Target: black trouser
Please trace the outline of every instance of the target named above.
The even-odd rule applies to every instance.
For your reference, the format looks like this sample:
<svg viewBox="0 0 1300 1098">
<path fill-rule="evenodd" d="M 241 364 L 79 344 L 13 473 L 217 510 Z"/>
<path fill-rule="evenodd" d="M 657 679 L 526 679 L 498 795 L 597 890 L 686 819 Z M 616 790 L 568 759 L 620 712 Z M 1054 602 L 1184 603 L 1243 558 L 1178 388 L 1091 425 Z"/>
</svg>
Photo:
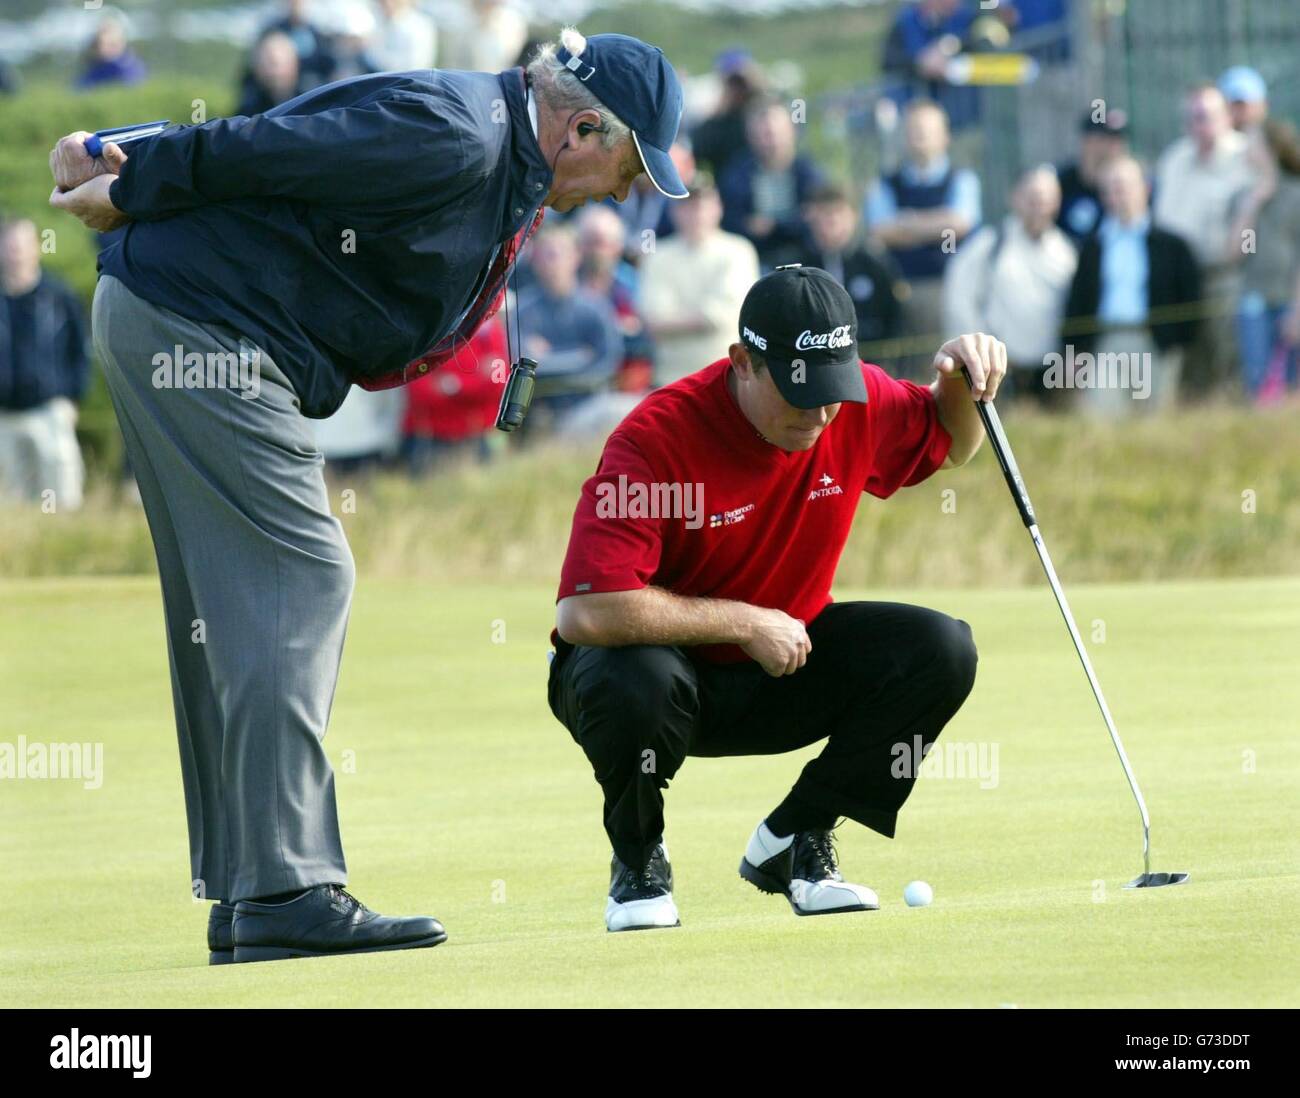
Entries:
<svg viewBox="0 0 1300 1098">
<path fill-rule="evenodd" d="M 813 646 L 805 666 L 790 676 L 770 677 L 754 662 L 719 666 L 690 660 L 683 649 L 669 646 L 573 647 L 561 641 L 551 667 L 548 694 L 552 710 L 586 753 L 604 793 L 604 824 L 615 852 L 626 865 L 642 867 L 663 834 L 663 791 L 688 755 L 711 757 L 783 753 L 827 738 L 825 749 L 805 766 L 791 793 L 830 816 L 846 816 L 890 838 L 894 835 L 897 812 L 910 794 L 921 759 L 913 757 L 916 736 L 927 750 L 970 693 L 978 660 L 968 624 L 933 610 L 897 603 L 850 602 L 830 604 L 807 628 Z"/>
</svg>

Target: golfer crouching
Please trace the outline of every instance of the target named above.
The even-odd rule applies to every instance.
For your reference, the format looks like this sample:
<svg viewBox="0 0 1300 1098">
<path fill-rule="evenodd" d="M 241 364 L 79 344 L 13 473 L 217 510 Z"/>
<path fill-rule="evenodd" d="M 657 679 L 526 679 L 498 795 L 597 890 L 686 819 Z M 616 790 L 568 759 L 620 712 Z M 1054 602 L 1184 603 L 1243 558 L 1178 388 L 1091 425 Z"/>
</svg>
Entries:
<svg viewBox="0 0 1300 1098">
<path fill-rule="evenodd" d="M 497 308 L 517 252 L 548 206 L 563 212 L 608 195 L 621 201 L 643 170 L 671 198 L 686 192 L 668 154 L 680 118 L 683 95 L 661 51 L 622 34 L 585 38 L 570 27 L 528 66 L 496 74 L 425 70 L 360 77 L 321 87 L 263 114 L 170 129 L 124 156 L 117 145 L 91 161 L 81 132 L 62 139 L 50 158 L 57 186 L 50 202 L 99 230 L 126 228 L 103 253 L 93 315 L 94 336 L 159 561 L 195 890 L 216 902 L 209 923 L 210 961 L 220 963 L 434 946 L 447 937 L 438 919 L 376 915 L 348 893 L 332 769 L 322 746 L 338 674 L 354 581 L 353 557 L 327 499 L 322 456 L 306 419 L 331 416 L 354 383 L 373 390 L 404 384 L 447 362 Z"/>
<path fill-rule="evenodd" d="M 663 792 L 688 756 L 771 755 L 826 741 L 822 752 L 804 767 L 787 796 L 755 827 L 740 863 L 740 875 L 763 892 L 785 895 L 798 916 L 873 910 L 878 900 L 870 888 L 842 880 L 832 839 L 843 816 L 890 838 L 915 780 L 915 767 L 897 777 L 895 745 L 919 738 L 927 751 L 973 688 L 977 656 L 968 624 L 930 609 L 891 602 L 831 602 L 830 587 L 863 490 L 882 498 L 972 457 L 984 437 L 974 398 L 991 401 L 1006 370 L 1006 347 L 986 334 L 965 335 L 944 344 L 933 359 L 939 377 L 926 388 L 858 360 L 854 302 L 822 269 L 795 266 L 777 269 L 750 288 L 728 357 L 650 394 L 614 431 L 578 503 L 560 583 L 548 693 L 551 708 L 586 754 L 604 794 L 604 825 L 614 851 L 605 925 L 612 931 L 680 925 L 664 831 Z"/>
</svg>

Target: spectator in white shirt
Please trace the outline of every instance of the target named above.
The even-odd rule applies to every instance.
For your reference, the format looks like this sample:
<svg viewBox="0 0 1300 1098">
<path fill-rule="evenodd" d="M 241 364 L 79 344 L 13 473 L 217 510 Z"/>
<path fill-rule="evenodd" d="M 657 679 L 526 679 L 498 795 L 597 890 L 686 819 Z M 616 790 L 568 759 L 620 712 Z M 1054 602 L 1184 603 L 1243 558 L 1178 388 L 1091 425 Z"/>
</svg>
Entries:
<svg viewBox="0 0 1300 1098">
<path fill-rule="evenodd" d="M 378 16 L 376 28 L 370 40 L 368 54 L 382 71 L 403 71 L 432 68 L 435 63 L 437 43 L 436 27 L 431 17 L 415 8 L 413 0 L 378 0 Z"/>
<path fill-rule="evenodd" d="M 523 62 L 520 55 L 528 40 L 528 21 L 522 13 L 506 0 L 473 0 L 472 4 L 458 6 L 460 18 L 447 27 L 447 40 L 443 68 L 470 71 L 497 72 Z M 449 16 L 458 9 L 448 9 Z"/>
<path fill-rule="evenodd" d="M 642 259 L 641 310 L 656 347 L 654 383 L 663 385 L 701 369 L 727 354 L 728 346 L 737 339 L 736 322 L 744 297 L 759 275 L 758 255 L 753 245 L 742 236 L 721 231 L 722 205 L 715 184 L 701 171 L 692 182 L 690 196 L 669 206 L 676 232 Z"/>
<path fill-rule="evenodd" d="M 1007 347 L 1009 391 L 1047 403 L 1058 390 L 1047 390 L 1041 383 L 1048 355 L 1060 349 L 1060 332 L 1065 302 L 1077 264 L 1076 249 L 1055 223 L 1062 192 L 1054 169 L 1038 166 L 1022 174 L 1011 197 L 1012 212 L 1000 225 L 987 225 L 968 238 L 946 267 L 944 277 L 944 323 L 947 334 L 982 330 L 1004 341 Z"/>
<path fill-rule="evenodd" d="M 1185 101 L 1186 135 L 1173 143 L 1161 156 L 1155 172 L 1155 198 L 1151 216 L 1156 226 L 1185 238 L 1203 271 L 1203 299 L 1198 339 L 1186 357 L 1184 381 L 1190 392 L 1207 395 L 1238 376 L 1232 316 L 1239 289 L 1239 269 L 1225 260 L 1234 204 L 1252 181 L 1245 135 L 1233 129 L 1225 96 L 1211 83 L 1192 88 Z"/>
</svg>

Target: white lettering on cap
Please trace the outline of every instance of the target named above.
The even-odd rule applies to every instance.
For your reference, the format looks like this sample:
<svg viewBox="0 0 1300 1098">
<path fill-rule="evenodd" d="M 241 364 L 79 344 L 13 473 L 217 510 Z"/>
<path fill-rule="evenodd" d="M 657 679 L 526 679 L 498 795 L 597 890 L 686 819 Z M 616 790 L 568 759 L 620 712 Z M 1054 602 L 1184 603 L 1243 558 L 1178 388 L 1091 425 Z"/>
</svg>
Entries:
<svg viewBox="0 0 1300 1098">
<path fill-rule="evenodd" d="M 801 351 L 813 349 L 825 349 L 830 350 L 850 347 L 852 343 L 851 334 L 851 325 L 841 325 L 827 332 L 814 334 L 809 330 L 802 331 L 795 344 L 795 349 Z"/>
<path fill-rule="evenodd" d="M 743 337 L 752 342 L 755 346 L 761 350 L 767 350 L 767 342 L 766 338 L 759 335 L 747 327 L 743 327 Z"/>
</svg>

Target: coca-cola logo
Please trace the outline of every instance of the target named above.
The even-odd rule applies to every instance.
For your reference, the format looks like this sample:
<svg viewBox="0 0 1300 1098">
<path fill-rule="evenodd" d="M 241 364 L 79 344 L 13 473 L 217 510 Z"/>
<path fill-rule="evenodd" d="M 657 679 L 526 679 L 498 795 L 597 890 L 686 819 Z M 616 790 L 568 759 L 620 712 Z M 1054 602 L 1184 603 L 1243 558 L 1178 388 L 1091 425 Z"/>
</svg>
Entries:
<svg viewBox="0 0 1300 1098">
<path fill-rule="evenodd" d="M 845 348 L 852 346 L 851 325 L 845 324 L 826 332 L 814 334 L 809 330 L 802 331 L 795 344 L 795 349 L 799 351 L 814 349 L 824 349 L 831 350 Z"/>
</svg>

